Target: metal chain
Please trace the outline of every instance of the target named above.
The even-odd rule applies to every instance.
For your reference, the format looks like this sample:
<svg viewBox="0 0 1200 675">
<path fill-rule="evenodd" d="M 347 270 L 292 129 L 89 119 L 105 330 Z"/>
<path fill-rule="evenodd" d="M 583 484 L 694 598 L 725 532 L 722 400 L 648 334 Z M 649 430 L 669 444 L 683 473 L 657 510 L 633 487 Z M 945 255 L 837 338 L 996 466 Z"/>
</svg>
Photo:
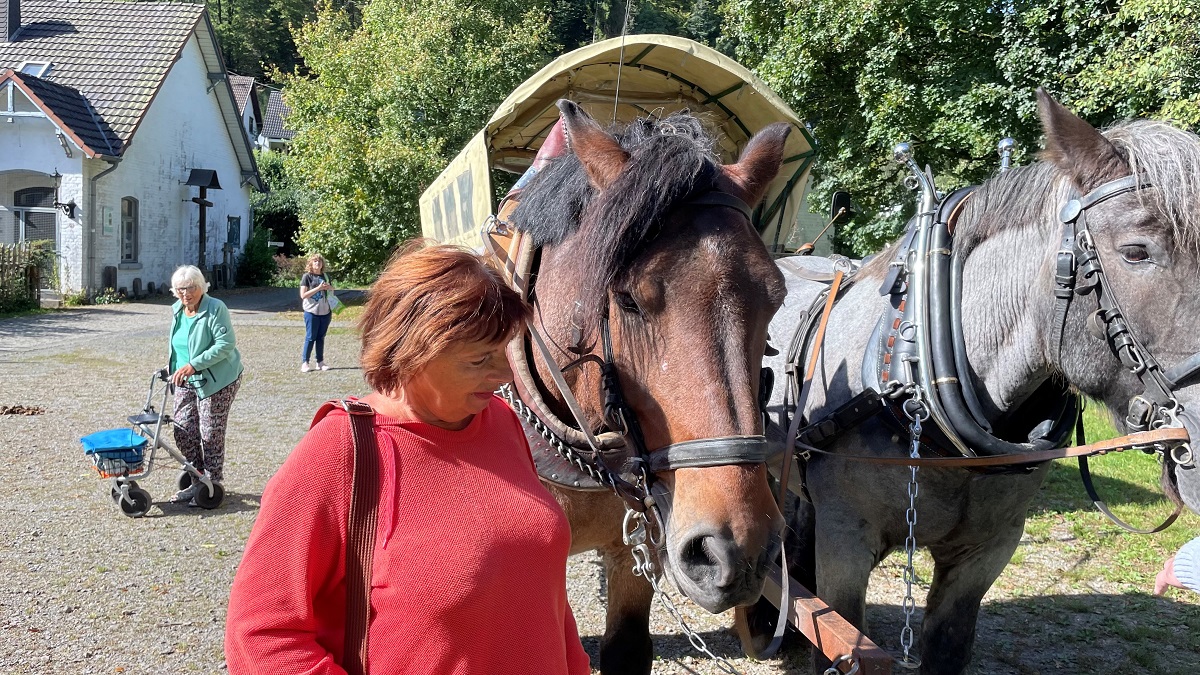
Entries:
<svg viewBox="0 0 1200 675">
<path fill-rule="evenodd" d="M 914 567 L 914 555 L 916 550 L 915 527 L 917 520 L 916 502 L 919 492 L 917 477 L 918 466 L 910 466 L 910 480 L 907 487 L 909 502 L 906 514 L 908 533 L 905 541 L 906 563 L 904 572 L 905 594 L 902 607 L 904 612 L 905 622 L 900 634 L 900 641 L 903 652 L 902 659 L 896 664 L 901 668 L 915 670 L 920 666 L 920 661 L 911 655 L 914 633 L 912 626 L 912 618 L 915 611 L 915 601 L 913 597 L 912 588 L 916 578 Z M 903 410 L 911 420 L 909 432 L 911 441 L 909 458 L 914 459 L 919 458 L 920 443 L 923 419 L 927 419 L 929 412 L 922 401 L 918 390 L 913 398 L 906 401 Z"/>
<path fill-rule="evenodd" d="M 693 647 L 708 656 L 722 672 L 732 675 L 742 675 L 729 661 L 713 653 L 699 634 L 689 626 L 664 590 L 657 584 L 658 572 L 650 545 L 662 546 L 661 538 L 664 531 L 656 508 L 647 509 L 657 522 L 651 527 L 646 514 L 627 507 L 623 525 L 623 543 L 630 547 L 634 562 L 633 573 L 648 580 L 664 608 L 677 622 Z M 596 481 L 616 491 L 616 481 L 606 467 L 593 465 L 549 429 L 515 393 L 510 385 L 506 384 L 498 388 L 497 393 L 542 436 L 558 455 L 586 473 Z M 658 537 L 654 537 L 649 531 L 657 529 Z"/>
<path fill-rule="evenodd" d="M 536 415 L 515 393 L 510 384 L 504 384 L 499 387 L 497 391 L 521 417 L 525 419 L 547 442 L 551 448 L 561 457 L 570 462 L 576 467 L 601 484 L 615 491 L 617 483 L 610 471 L 602 465 L 595 465 L 582 456 L 549 429 Z"/>
</svg>

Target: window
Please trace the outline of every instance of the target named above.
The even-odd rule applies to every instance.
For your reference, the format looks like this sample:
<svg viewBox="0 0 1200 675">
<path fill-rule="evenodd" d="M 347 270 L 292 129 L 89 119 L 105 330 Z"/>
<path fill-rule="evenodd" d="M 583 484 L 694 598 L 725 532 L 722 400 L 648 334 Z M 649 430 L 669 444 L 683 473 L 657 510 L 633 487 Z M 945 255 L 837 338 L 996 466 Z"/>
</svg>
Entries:
<svg viewBox="0 0 1200 675">
<path fill-rule="evenodd" d="M 227 243 L 235 247 L 240 247 L 241 223 L 241 216 L 227 216 Z"/>
<path fill-rule="evenodd" d="M 138 244 L 139 240 L 138 231 L 138 201 L 130 196 L 121 199 L 121 262 L 136 262 L 138 258 Z"/>
<path fill-rule="evenodd" d="M 19 67 L 19 71 L 23 74 L 30 75 L 41 78 L 45 76 L 49 71 L 51 67 L 51 62 L 26 61 Z"/>
<path fill-rule="evenodd" d="M 54 199 L 54 189 L 49 187 L 34 187 L 14 191 L 14 217 L 12 235 L 12 243 L 27 241 L 48 240 L 54 242 L 57 248 L 57 212 L 53 205 Z"/>
</svg>

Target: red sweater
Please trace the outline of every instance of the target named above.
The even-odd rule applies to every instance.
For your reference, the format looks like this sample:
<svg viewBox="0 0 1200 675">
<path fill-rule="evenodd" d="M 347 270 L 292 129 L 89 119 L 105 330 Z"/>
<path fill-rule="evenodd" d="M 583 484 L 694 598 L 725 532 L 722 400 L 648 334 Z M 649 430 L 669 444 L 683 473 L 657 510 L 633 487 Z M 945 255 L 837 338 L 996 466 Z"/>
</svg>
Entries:
<svg viewBox="0 0 1200 675">
<path fill-rule="evenodd" d="M 491 675 L 587 675 L 590 670 L 566 596 L 566 561 L 570 544 L 569 525 L 562 510 L 538 479 L 516 415 L 496 397 L 463 431 L 450 431 L 419 422 L 402 422 L 377 414 L 375 423 L 384 474 L 372 576 L 369 666 L 370 674 Z M 338 409 L 312 428 L 269 482 L 230 595 L 225 646 L 229 674 L 306 675 L 345 673 L 337 664 L 342 654 L 345 607 L 345 553 L 352 446 L 347 413 Z"/>
</svg>

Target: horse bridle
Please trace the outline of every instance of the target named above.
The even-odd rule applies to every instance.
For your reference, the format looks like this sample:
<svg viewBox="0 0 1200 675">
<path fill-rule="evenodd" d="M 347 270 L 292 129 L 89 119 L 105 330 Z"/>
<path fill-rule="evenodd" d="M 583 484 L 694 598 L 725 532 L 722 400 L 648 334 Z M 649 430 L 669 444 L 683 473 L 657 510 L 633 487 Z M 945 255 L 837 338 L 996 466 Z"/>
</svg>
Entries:
<svg viewBox="0 0 1200 675">
<path fill-rule="evenodd" d="M 1060 355 L 1066 316 L 1073 296 L 1096 292 L 1099 308 L 1088 318 L 1088 329 L 1095 336 L 1105 340 L 1113 353 L 1142 383 L 1144 391 L 1130 400 L 1125 422 L 1130 431 L 1142 431 L 1183 424 L 1193 439 L 1200 438 L 1200 419 L 1194 411 L 1184 410 L 1174 393 L 1200 380 L 1200 351 L 1167 371 L 1132 332 L 1106 274 L 1086 220 L 1088 209 L 1118 196 L 1153 185 L 1133 174 L 1101 184 L 1082 197 L 1072 197 L 1061 210 L 1060 219 L 1063 224 L 1061 242 L 1056 261 L 1055 288 L 1056 303 L 1053 347 Z M 1178 464 L 1189 467 L 1194 461 L 1189 447 L 1185 444 L 1172 447 L 1169 458 Z"/>
<path fill-rule="evenodd" d="M 509 352 L 517 392 L 509 399 L 518 398 L 541 423 L 543 437 L 549 432 L 558 439 L 548 439 L 559 453 L 574 451 L 575 457 L 563 457 L 579 465 L 580 460 L 591 466 L 582 467 L 619 495 L 629 507 L 644 513 L 655 504 L 650 488 L 656 473 L 691 468 L 764 463 L 781 449 L 761 435 L 738 435 L 689 440 L 648 449 L 636 414 L 628 403 L 620 384 L 612 342 L 609 314 L 605 309 L 600 320 L 602 359 L 588 353 L 561 369 L 536 326 L 530 325 L 510 343 Z M 562 373 L 580 364 L 599 360 L 604 422 L 610 431 L 594 434 L 581 406 Z M 574 419 L 574 426 L 558 418 L 541 397 L 532 373 L 534 367 L 525 356 L 526 344 L 539 352 L 563 403 Z M 751 220 L 752 210 L 744 201 L 730 194 L 710 188 L 682 202 L 681 206 L 712 206 L 732 208 Z M 513 286 L 528 300 L 532 294 L 532 267 L 537 256 L 528 252 L 510 257 L 523 262 L 529 269 L 513 276 L 514 281 L 519 277 L 528 281 Z M 631 451 L 627 466 L 615 469 L 606 464 L 605 455 L 623 447 Z M 532 240 L 524 239 L 522 246 L 533 246 Z"/>
</svg>

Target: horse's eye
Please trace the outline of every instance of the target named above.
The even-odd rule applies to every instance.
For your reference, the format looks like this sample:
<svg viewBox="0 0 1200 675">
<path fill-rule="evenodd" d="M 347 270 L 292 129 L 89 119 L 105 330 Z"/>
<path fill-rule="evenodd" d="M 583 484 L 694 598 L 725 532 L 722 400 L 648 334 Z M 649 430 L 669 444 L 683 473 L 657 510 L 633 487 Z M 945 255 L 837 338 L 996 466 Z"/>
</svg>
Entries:
<svg viewBox="0 0 1200 675">
<path fill-rule="evenodd" d="M 614 292 L 614 299 L 617 305 L 623 310 L 630 313 L 639 315 L 643 312 L 631 294 L 624 292 Z"/>
<path fill-rule="evenodd" d="M 1139 263 L 1149 261 L 1150 255 L 1146 247 L 1142 245 L 1127 245 L 1120 248 L 1120 252 L 1124 260 L 1129 263 Z"/>
</svg>

